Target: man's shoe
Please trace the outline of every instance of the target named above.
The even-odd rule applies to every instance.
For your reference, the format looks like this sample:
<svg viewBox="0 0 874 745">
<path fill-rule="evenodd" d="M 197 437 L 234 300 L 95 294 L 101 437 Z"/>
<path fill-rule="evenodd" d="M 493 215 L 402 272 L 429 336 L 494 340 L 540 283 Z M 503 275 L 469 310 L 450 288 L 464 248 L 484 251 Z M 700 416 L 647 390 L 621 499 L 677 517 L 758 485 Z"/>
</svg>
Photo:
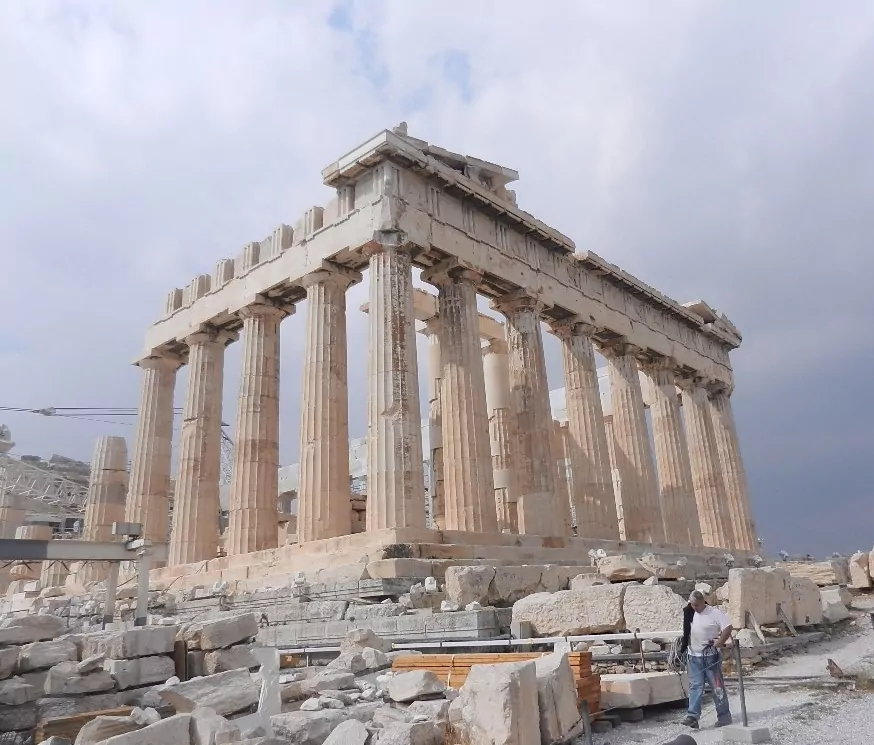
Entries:
<svg viewBox="0 0 874 745">
<path fill-rule="evenodd" d="M 732 718 L 730 716 L 722 720 L 717 720 L 714 727 L 718 728 L 730 725 L 732 724 Z"/>
<path fill-rule="evenodd" d="M 686 716 L 681 722 L 681 724 L 692 729 L 698 729 L 699 725 L 698 720 L 691 716 Z"/>
</svg>

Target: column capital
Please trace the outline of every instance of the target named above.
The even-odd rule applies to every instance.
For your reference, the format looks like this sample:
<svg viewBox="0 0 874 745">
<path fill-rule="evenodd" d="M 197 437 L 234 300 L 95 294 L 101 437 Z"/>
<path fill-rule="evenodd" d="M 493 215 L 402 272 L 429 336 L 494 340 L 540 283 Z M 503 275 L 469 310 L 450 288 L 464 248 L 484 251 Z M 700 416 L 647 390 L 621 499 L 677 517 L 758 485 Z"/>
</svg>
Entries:
<svg viewBox="0 0 874 745">
<path fill-rule="evenodd" d="M 352 285 L 362 281 L 362 274 L 359 272 L 328 261 L 322 261 L 321 267 L 306 275 L 300 281 L 301 287 L 308 288 L 319 283 L 332 283 L 345 290 Z"/>
<path fill-rule="evenodd" d="M 374 240 L 363 246 L 360 250 L 362 256 L 369 259 L 375 255 L 382 253 L 390 252 L 414 255 L 420 252 L 419 247 L 412 243 L 402 240 L 403 234 L 388 233 L 382 232 L 374 237 Z"/>
<path fill-rule="evenodd" d="M 692 392 L 700 390 L 707 393 L 710 385 L 715 382 L 695 371 L 678 372 L 676 376 L 676 385 L 686 392 Z"/>
<path fill-rule="evenodd" d="M 196 344 L 207 343 L 217 343 L 225 346 L 237 340 L 239 336 L 237 332 L 223 329 L 208 325 L 204 325 L 197 331 L 189 335 L 182 340 L 190 347 Z"/>
<path fill-rule="evenodd" d="M 178 355 L 170 353 L 164 353 L 160 354 L 153 354 L 143 358 L 133 364 L 143 369 L 154 369 L 174 372 L 182 366 L 182 361 Z"/>
<path fill-rule="evenodd" d="M 626 356 L 632 356 L 636 358 L 643 350 L 639 347 L 629 342 L 626 337 L 618 337 L 617 339 L 603 342 L 598 342 L 599 351 L 601 355 L 608 359 Z"/>
<path fill-rule="evenodd" d="M 435 315 L 422 321 L 422 327 L 417 331 L 427 337 L 435 336 L 439 336 L 442 324 L 441 319 L 439 315 Z"/>
<path fill-rule="evenodd" d="M 547 324 L 551 332 L 557 337 L 584 336 L 593 339 L 594 335 L 599 329 L 598 327 L 585 321 L 581 320 L 579 316 L 571 316 L 566 318 L 549 322 Z"/>
<path fill-rule="evenodd" d="M 524 288 L 520 288 L 491 301 L 491 305 L 492 309 L 508 314 L 520 310 L 531 310 L 538 313 L 547 305 L 540 300 L 539 294 L 530 291 Z"/>
<path fill-rule="evenodd" d="M 500 354 L 504 355 L 508 354 L 508 345 L 505 339 L 486 339 L 486 343 L 481 346 L 483 356 L 490 354 Z"/>
<path fill-rule="evenodd" d="M 421 272 L 421 280 L 438 287 L 449 284 L 458 283 L 466 283 L 477 285 L 481 282 L 484 273 L 465 261 L 450 257 Z"/>
<path fill-rule="evenodd" d="M 237 313 L 237 317 L 244 320 L 248 318 L 261 317 L 269 318 L 271 317 L 281 319 L 294 314 L 296 310 L 294 304 L 274 301 L 263 296 L 258 296 L 254 302 L 241 308 Z"/>
<path fill-rule="evenodd" d="M 733 385 L 721 380 L 710 380 L 705 383 L 706 386 L 711 399 L 714 399 L 722 397 L 726 398 L 730 398 L 733 392 Z"/>
<path fill-rule="evenodd" d="M 658 357 L 639 362 L 641 370 L 647 374 L 653 381 L 659 385 L 675 385 L 676 372 L 679 366 L 676 360 L 671 357 Z"/>
</svg>

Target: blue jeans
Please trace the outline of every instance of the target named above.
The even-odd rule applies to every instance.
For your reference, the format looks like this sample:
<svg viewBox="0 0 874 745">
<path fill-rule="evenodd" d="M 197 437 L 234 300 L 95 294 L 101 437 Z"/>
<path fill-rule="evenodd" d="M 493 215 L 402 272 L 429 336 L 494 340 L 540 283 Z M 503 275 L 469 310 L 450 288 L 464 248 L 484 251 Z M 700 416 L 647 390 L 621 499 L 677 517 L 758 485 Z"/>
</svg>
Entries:
<svg viewBox="0 0 874 745">
<path fill-rule="evenodd" d="M 690 689 L 689 698 L 688 715 L 696 720 L 700 719 L 702 708 L 705 678 L 710 685 L 719 723 L 729 723 L 731 719 L 728 698 L 724 683 L 721 655 L 717 653 L 699 657 L 689 655 L 687 665 Z"/>
</svg>

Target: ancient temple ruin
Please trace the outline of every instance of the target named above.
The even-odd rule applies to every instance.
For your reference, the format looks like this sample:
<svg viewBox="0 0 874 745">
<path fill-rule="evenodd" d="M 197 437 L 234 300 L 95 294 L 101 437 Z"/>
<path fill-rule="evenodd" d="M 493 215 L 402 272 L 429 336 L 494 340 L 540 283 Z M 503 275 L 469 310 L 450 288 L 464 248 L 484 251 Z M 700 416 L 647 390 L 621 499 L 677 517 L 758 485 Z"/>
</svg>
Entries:
<svg viewBox="0 0 874 745">
<path fill-rule="evenodd" d="M 181 431 L 168 566 L 157 570 L 159 579 L 197 574 L 198 585 L 213 579 L 242 581 L 367 563 L 371 576 L 429 576 L 435 562 L 582 563 L 592 547 L 706 556 L 715 550 L 752 551 L 758 549 L 730 397 L 734 386 L 730 354 L 742 341 L 731 321 L 701 301 L 681 305 L 590 251 L 577 252 L 572 240 L 519 208 L 508 185 L 519 177 L 512 169 L 453 153 L 408 135 L 404 125 L 380 133 L 323 169 L 323 182 L 337 193 L 326 207 L 311 207 L 294 226 L 286 225 L 168 295 L 163 316 L 148 329 L 141 359 L 142 393 L 124 520 L 143 524 L 145 537 L 164 543 L 168 530 L 174 384 L 178 368 L 190 366 Z M 296 536 L 283 543 L 278 524 L 279 325 L 298 308 L 307 315 Z M 368 421 L 366 530 L 353 536 L 350 500 L 345 292 L 366 275 L 369 280 Z M 243 346 L 225 557 L 219 557 L 219 477 L 224 349 L 238 340 Z M 430 446 L 441 489 L 431 489 L 431 523 L 426 523 L 426 495 L 416 345 L 417 318 L 429 336 Z M 562 341 L 568 423 L 557 428 L 551 414 L 542 340 L 543 326 Z M 613 411 L 604 419 L 594 351 L 607 358 Z M 436 291 L 436 299 L 423 300 L 413 286 L 413 266 Z M 479 315 L 476 297 L 487 297 L 505 323 Z M 651 409 L 653 448 L 644 411 L 644 396 Z"/>
</svg>

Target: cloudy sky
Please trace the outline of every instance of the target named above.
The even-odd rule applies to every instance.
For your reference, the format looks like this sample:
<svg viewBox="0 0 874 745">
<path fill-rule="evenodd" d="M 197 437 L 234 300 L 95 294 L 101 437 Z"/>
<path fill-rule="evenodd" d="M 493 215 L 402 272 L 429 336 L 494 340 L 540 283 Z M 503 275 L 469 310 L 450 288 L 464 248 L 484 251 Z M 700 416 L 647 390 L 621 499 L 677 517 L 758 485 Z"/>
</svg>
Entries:
<svg viewBox="0 0 874 745">
<path fill-rule="evenodd" d="M 826 552 L 872 547 L 874 347 L 874 4 L 861 0 L 834 3 L 776 0 L 766 3 L 668 0 L 603 2 L 489 0 L 431 3 L 396 0 L 229 1 L 11 0 L 0 4 L 0 77 L 4 112 L 0 120 L 0 407 L 137 406 L 140 382 L 132 361 L 167 292 L 193 278 L 331 195 L 320 181 L 320 169 L 379 130 L 406 120 L 414 136 L 520 170 L 519 205 L 680 302 L 701 298 L 727 313 L 744 334 L 744 345 L 732 355 L 738 381 L 734 401 L 759 527 L 768 550 Z M 13 431 L 17 453 L 62 454 L 87 460 L 98 434 L 133 435 L 133 426 L 0 412 Z M 296 462 L 303 312 L 283 323 L 282 462 Z M 365 317 L 356 310 L 367 294 L 363 285 L 350 292 L 350 411 L 353 436 L 365 429 Z M 227 355 L 224 420 L 233 425 L 239 352 L 232 346 Z M 550 385 L 562 385 L 558 350 L 548 342 Z M 178 406 L 185 387 L 184 370 L 177 385 Z"/>
</svg>

